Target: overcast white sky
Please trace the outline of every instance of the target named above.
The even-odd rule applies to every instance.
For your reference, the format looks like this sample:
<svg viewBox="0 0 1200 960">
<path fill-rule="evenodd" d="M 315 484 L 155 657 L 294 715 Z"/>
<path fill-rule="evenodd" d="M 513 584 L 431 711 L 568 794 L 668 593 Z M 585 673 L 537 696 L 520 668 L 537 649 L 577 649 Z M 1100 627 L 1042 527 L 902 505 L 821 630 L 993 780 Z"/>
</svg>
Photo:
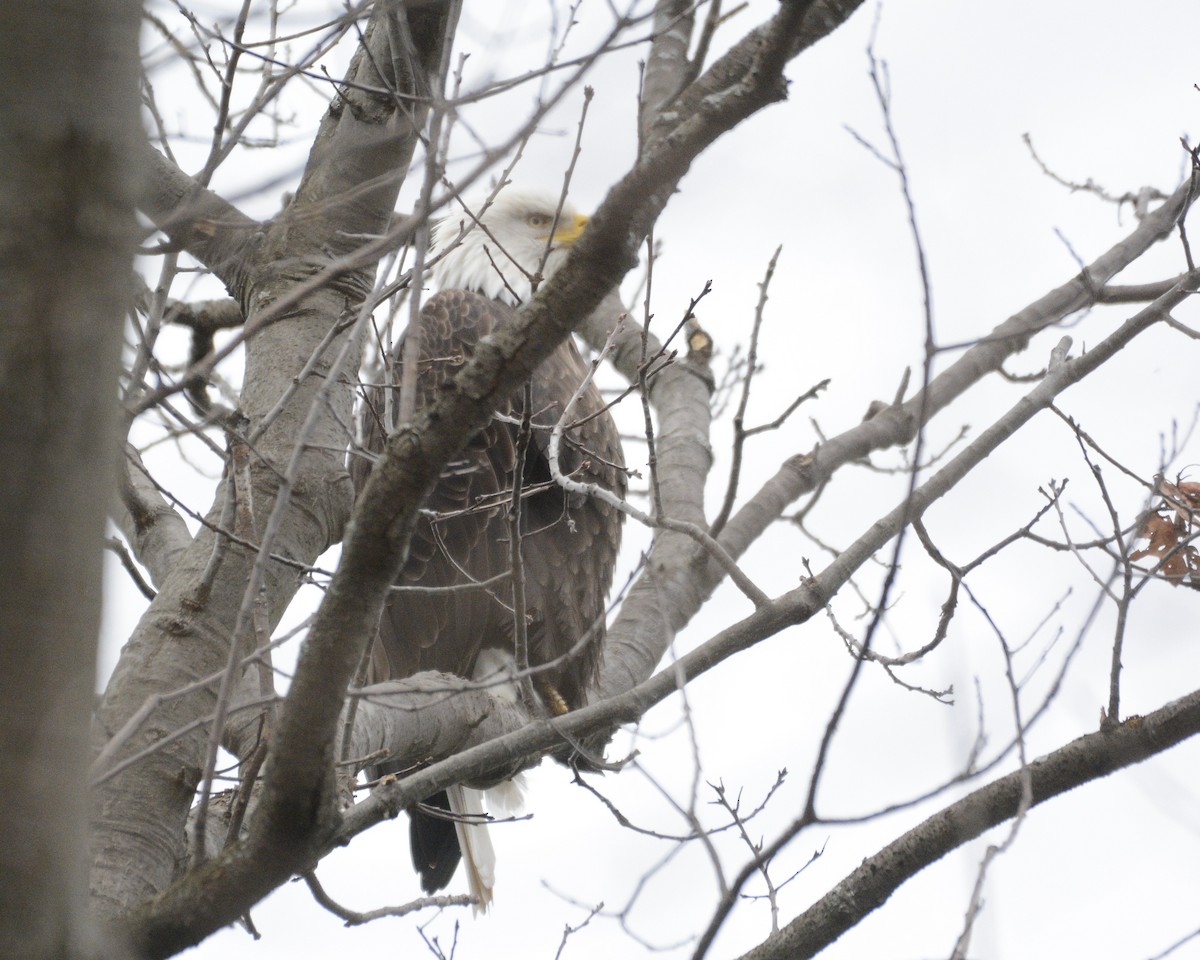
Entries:
<svg viewBox="0 0 1200 960">
<path fill-rule="evenodd" d="M 931 274 L 938 341 L 969 342 L 1077 271 L 1071 250 L 1090 260 L 1133 228 L 1133 213 L 1054 184 L 1029 157 L 1023 133 L 1061 176 L 1123 193 L 1148 185 L 1172 191 L 1185 169 L 1179 136 L 1197 134 L 1200 9 L 1190 1 L 991 4 L 931 0 L 883 3 L 875 53 L 887 61 L 894 125 L 903 149 Z M 823 398 L 751 448 L 743 489 L 752 490 L 786 456 L 811 449 L 817 439 L 857 424 L 872 399 L 891 399 L 906 365 L 920 364 L 924 322 L 913 245 L 895 175 L 846 131 L 885 143 L 865 52 L 877 6 L 866 3 L 849 23 L 790 66 L 791 96 L 723 138 L 695 164 L 657 227 L 654 314 L 673 323 L 708 279 L 714 290 L 697 311 L 723 358 L 746 339 L 766 261 L 783 244 L 761 344 L 765 369 L 750 421 L 771 420 L 794 394 L 827 377 L 833 381 Z M 1150 958 L 1200 925 L 1200 744 L 1193 744 L 1036 809 L 991 872 L 971 957 L 1006 960 L 1047 957 Z M 698 777 L 702 814 L 717 822 L 704 781 L 721 781 L 753 808 L 786 766 L 791 776 L 752 828 L 769 839 L 797 813 L 819 737 L 850 660 L 825 619 L 772 639 L 693 684 L 689 726 L 679 697 L 661 706 L 609 754 L 637 746 L 640 765 L 596 784 L 637 825 L 671 835 L 687 830 L 661 790 L 685 806 Z M 493 914 L 477 921 L 465 910 L 431 918 L 426 932 L 459 958 L 554 959 L 565 925 L 579 924 L 597 903 L 618 912 L 674 846 L 625 830 L 561 768 L 546 766 L 533 776 L 530 821 L 494 829 L 500 869 Z M 839 734 L 819 810 L 828 817 L 856 816 L 919 794 L 960 768 L 974 735 L 981 691 L 993 751 L 1012 734 L 998 646 L 982 618 L 964 613 L 944 647 L 905 679 L 957 692 L 955 706 L 940 706 L 868 670 Z M 1074 440 L 1059 421 L 1044 414 L 928 515 L 929 528 L 953 561 L 965 562 L 1030 519 L 1042 502 L 1037 487 L 1068 476 L 1080 515 L 1106 522 Z M 1161 433 L 1191 422 L 1196 403 L 1196 343 L 1165 332 L 1146 337 L 1062 402 L 1109 451 L 1146 478 L 1157 469 Z M 665 956 L 687 957 L 718 896 L 709 855 L 694 843 L 654 873 L 623 923 L 600 915 L 567 942 L 564 958 Z M 190 954 L 226 960 L 294 960 L 338 955 L 423 956 L 425 950 L 411 918 L 347 930 L 293 883 L 253 911 L 262 940 L 227 929 Z M 823 955 L 839 960 L 949 956 L 984 847 L 979 842 L 927 870 Z M 1051 617 L 1020 666 L 1030 670 L 1056 628 L 1067 632 L 1029 688 L 1032 703 L 1056 671 L 1095 590 L 1071 561 L 1018 548 L 979 584 L 980 600 L 1014 643 Z M 1200 669 L 1195 593 L 1155 585 L 1130 624 L 1125 677 L 1127 711 L 1146 712 L 1196 687 Z M 638 48 L 605 59 L 587 80 L 596 89 L 572 194 L 581 210 L 595 206 L 633 158 Z M 809 831 L 788 848 L 774 874 L 781 882 L 821 847 L 825 854 L 780 893 L 781 922 L 789 920 L 876 850 L 938 807 L 926 805 L 861 826 Z M 318 872 L 331 895 L 355 910 L 401 903 L 417 895 L 403 817 L 326 859 Z M 459 49 L 472 54 L 464 85 L 525 70 L 544 58 L 548 3 L 469 3 Z M 1029 737 L 1033 756 L 1093 730 L 1107 691 L 1109 617 L 1102 617 L 1072 666 L 1057 708 Z M 848 469 L 812 516 L 813 533 L 841 548 L 897 503 L 896 479 Z M 912 650 L 929 639 L 947 586 L 910 545 L 905 578 L 880 643 Z M 744 567 L 771 596 L 794 586 L 806 557 L 819 569 L 829 557 L 817 543 L 779 528 L 748 556 Z M 582 98 L 574 92 L 530 144 L 517 180 L 560 184 Z M 305 99 L 292 145 L 221 172 L 215 186 L 236 193 L 299 165 L 321 106 Z M 966 424 L 977 434 L 1027 388 L 995 383 L 930 428 L 930 447 L 938 450 Z M 736 956 L 770 932 L 770 911 L 762 900 L 742 904 L 711 956 Z M 483 137 L 496 140 L 524 118 L 535 91 L 527 86 L 466 115 Z M 678 641 L 685 650 L 750 612 L 741 596 L 724 591 Z M 141 610 L 138 596 L 114 581 L 102 672 Z M 568 50 L 586 50 L 611 22 L 605 2 L 582 0 Z M 183 76 L 164 72 L 155 84 L 173 122 L 207 134 L 209 119 L 170 93 Z M 1104 308 L 1069 330 L 1079 348 L 1111 331 L 1133 308 Z M 1159 248 L 1128 280 L 1160 279 L 1183 269 L 1177 243 Z M 754 0 L 722 29 L 727 44 L 772 13 L 774 0 Z M 1058 333 L 1038 339 L 1013 367 L 1027 373 L 1043 366 Z M 713 436 L 719 454 L 711 485 L 714 510 L 723 490 L 728 423 Z M 1142 504 L 1140 489 L 1113 478 L 1113 496 L 1131 521 Z M 862 604 L 847 590 L 836 609 L 845 628 L 862 629 Z M 717 845 L 728 875 L 745 861 L 745 848 L 727 836 Z M 243 203 L 256 216 L 272 214 L 284 184 Z M 1170 956 L 1200 959 L 1200 938 Z M 196 12 L 208 23 L 223 10 L 210 1 Z M 1176 316 L 1197 326 L 1200 312 L 1189 303 Z M 1176 468 L 1200 461 L 1195 442 Z M 631 528 L 627 539 L 635 552 L 647 538 Z M 195 507 L 206 507 L 206 487 L 194 486 Z"/>
</svg>

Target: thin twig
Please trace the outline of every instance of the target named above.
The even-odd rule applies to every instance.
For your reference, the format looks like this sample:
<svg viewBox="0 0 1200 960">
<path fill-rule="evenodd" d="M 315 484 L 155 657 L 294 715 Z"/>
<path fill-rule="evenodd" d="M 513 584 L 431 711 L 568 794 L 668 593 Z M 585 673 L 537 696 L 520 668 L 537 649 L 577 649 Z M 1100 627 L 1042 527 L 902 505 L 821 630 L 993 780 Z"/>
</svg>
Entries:
<svg viewBox="0 0 1200 960">
<path fill-rule="evenodd" d="M 532 381 L 526 381 L 522 393 L 521 420 L 515 447 L 515 461 L 512 473 L 512 486 L 508 517 L 510 556 L 513 635 L 513 651 L 523 699 L 529 706 L 538 703 L 529 673 L 530 666 L 524 568 L 522 553 L 523 542 L 521 524 L 523 513 L 522 489 L 526 460 L 532 436 Z"/>
<path fill-rule="evenodd" d="M 378 908 L 373 910 L 360 912 L 351 910 L 338 903 L 330 897 L 318 880 L 315 873 L 311 871 L 302 875 L 305 882 L 317 903 L 344 921 L 347 927 L 357 926 L 385 917 L 402 917 L 419 910 L 434 908 L 440 909 L 455 906 L 467 906 L 473 904 L 473 898 L 468 895 L 451 895 L 424 897 L 399 906 Z"/>
<path fill-rule="evenodd" d="M 710 536 L 719 536 L 731 513 L 736 497 L 741 469 L 743 451 L 747 434 L 744 427 L 745 417 L 754 376 L 758 368 L 757 356 L 759 337 L 770 285 L 782 249 L 782 245 L 776 247 L 769 261 L 763 279 L 759 284 L 759 298 L 755 309 L 738 406 L 733 418 L 734 435 L 731 456 L 730 475 L 722 505 L 709 530 Z"/>
<path fill-rule="evenodd" d="M 146 582 L 122 540 L 117 537 L 107 537 L 104 542 L 106 548 L 115 554 L 137 588 L 148 600 L 153 600 L 157 594 L 155 590 Z"/>
</svg>

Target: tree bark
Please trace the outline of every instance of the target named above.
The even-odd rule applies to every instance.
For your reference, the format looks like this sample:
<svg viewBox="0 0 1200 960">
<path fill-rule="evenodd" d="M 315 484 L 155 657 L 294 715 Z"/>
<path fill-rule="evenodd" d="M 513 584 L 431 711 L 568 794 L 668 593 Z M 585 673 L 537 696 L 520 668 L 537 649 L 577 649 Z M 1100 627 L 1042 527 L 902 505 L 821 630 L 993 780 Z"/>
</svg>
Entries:
<svg viewBox="0 0 1200 960">
<path fill-rule="evenodd" d="M 429 74 L 441 63 L 445 37 L 453 32 L 456 4 L 439 1 L 410 11 L 395 3 L 378 4 L 348 71 L 349 85 L 336 97 L 321 125 L 296 197 L 276 220 L 257 225 L 187 179 L 160 158 L 143 209 L 223 280 L 246 316 L 246 366 L 241 404 L 253 450 L 250 487 L 256 540 L 271 535 L 268 553 L 305 564 L 340 539 L 352 502 L 343 454 L 353 403 L 357 356 L 345 320 L 354 318 L 372 287 L 376 262 L 345 257 L 361 244 L 361 236 L 385 234 L 428 109 Z M 91 890 L 94 910 L 110 921 L 149 901 L 175 880 L 184 861 L 184 826 L 203 764 L 217 692 L 215 683 L 158 705 L 111 755 L 113 763 L 145 751 L 139 762 L 98 788 Z M 247 583 L 259 554 L 207 528 L 184 550 L 124 650 L 97 716 L 93 745 L 99 751 L 156 695 L 183 689 L 226 668 L 233 642 L 240 654 L 250 652 L 252 631 L 238 627 L 247 604 Z M 272 629 L 300 585 L 297 567 L 269 559 L 262 566 L 262 594 Z M 267 864 L 254 879 L 256 895 L 236 889 L 215 892 L 222 924 L 230 921 L 295 868 L 285 855 L 274 874 Z M 168 954 L 200 939 L 211 927 L 194 934 L 186 920 L 161 942 L 139 946 Z M 397 52 L 386 20 L 399 10 L 413 45 Z M 207 518 L 220 527 L 231 485 L 224 481 Z"/>
<path fill-rule="evenodd" d="M 134 245 L 135 151 L 138 140 L 138 4 L 129 0 L 60 0 L 43 4 L 4 4 L 0 14 L 0 259 L 0 568 L 0 792 L 6 807 L 0 823 L 0 941 L 8 958 L 73 958 L 105 955 L 86 919 L 87 841 L 87 733 L 92 709 L 101 596 L 103 526 L 118 448 L 117 411 L 113 401 Z"/>
</svg>

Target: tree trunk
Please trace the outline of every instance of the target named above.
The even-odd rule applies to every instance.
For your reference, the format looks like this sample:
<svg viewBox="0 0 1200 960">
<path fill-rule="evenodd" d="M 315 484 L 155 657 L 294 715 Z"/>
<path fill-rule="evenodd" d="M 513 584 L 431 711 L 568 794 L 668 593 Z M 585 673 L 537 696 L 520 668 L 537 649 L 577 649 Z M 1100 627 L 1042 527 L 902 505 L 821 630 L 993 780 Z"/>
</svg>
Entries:
<svg viewBox="0 0 1200 960">
<path fill-rule="evenodd" d="M 4 4 L 0 13 L 0 264 L 0 543 L 0 792 L 6 807 L 0 822 L 0 941 L 8 958 L 73 958 L 103 954 L 85 921 L 87 871 L 87 734 L 92 709 L 101 596 L 102 533 L 116 455 L 117 415 L 114 393 L 134 242 L 132 154 L 138 133 L 137 38 L 140 5 L 130 0 L 64 0 L 46 4 Z"/>
</svg>

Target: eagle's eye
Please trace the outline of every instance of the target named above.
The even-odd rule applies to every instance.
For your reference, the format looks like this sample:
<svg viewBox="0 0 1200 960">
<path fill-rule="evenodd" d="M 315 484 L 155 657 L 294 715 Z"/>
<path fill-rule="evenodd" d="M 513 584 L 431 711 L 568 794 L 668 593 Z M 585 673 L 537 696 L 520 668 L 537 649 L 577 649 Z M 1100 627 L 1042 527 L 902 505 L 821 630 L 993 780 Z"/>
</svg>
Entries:
<svg viewBox="0 0 1200 960">
<path fill-rule="evenodd" d="M 527 222 L 531 227 L 538 228 L 542 228 L 547 227 L 552 223 L 552 216 L 542 213 L 532 213 L 527 216 Z"/>
</svg>

